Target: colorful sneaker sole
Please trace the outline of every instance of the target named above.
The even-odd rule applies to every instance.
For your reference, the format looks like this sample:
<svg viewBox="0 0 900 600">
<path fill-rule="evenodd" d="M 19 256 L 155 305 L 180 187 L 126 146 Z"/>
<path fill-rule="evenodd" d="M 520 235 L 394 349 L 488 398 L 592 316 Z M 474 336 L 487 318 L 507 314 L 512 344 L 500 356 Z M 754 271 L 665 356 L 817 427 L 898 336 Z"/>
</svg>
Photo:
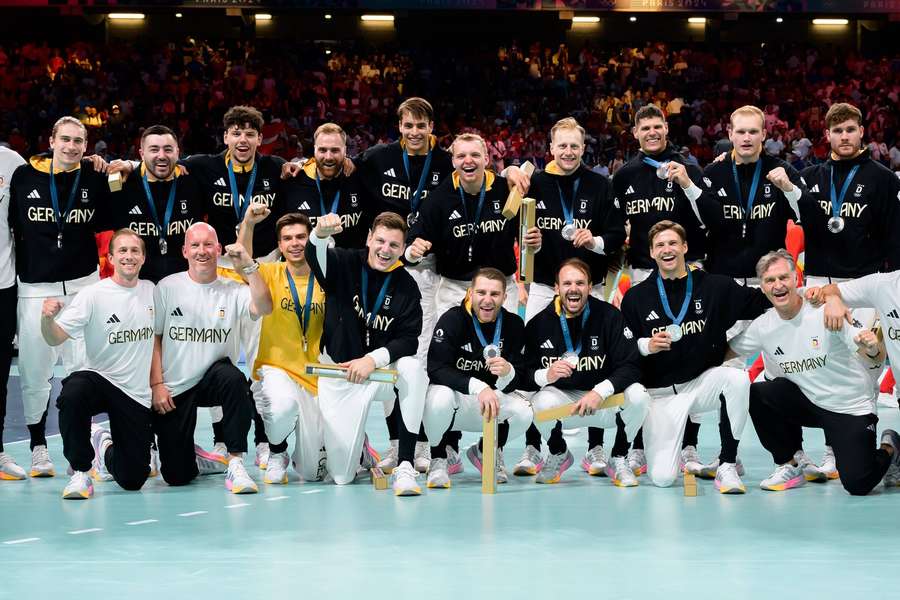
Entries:
<svg viewBox="0 0 900 600">
<path fill-rule="evenodd" d="M 761 489 L 772 491 L 784 491 L 800 486 L 805 479 L 801 476 L 793 478 L 782 484 L 778 484 L 769 486 L 761 486 Z"/>
<path fill-rule="evenodd" d="M 745 486 L 735 487 L 730 487 L 722 486 L 718 481 L 714 483 L 715 488 L 722 494 L 745 494 L 746 490 Z"/>
</svg>

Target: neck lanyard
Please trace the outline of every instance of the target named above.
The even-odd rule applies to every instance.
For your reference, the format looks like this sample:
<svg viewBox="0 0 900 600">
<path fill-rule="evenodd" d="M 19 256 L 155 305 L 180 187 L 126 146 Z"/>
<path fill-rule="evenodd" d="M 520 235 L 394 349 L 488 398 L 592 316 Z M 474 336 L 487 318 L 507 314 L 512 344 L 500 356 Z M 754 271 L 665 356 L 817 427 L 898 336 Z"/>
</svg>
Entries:
<svg viewBox="0 0 900 600">
<path fill-rule="evenodd" d="M 691 299 L 693 284 L 691 270 L 688 267 L 687 274 L 687 278 L 685 295 L 683 303 L 677 317 L 673 313 L 670 306 L 661 275 L 657 272 L 657 283 L 658 291 L 662 306 L 664 311 L 667 316 L 676 326 L 680 326 L 686 314 Z"/>
<path fill-rule="evenodd" d="M 369 328 L 371 322 L 375 317 L 381 308 L 386 296 L 389 284 L 393 274 L 392 271 L 388 273 L 378 293 L 373 310 L 369 313 L 367 296 L 368 288 L 368 271 L 365 264 L 363 264 L 361 275 L 361 285 L 362 289 L 360 298 L 363 309 L 366 332 L 366 348 L 370 347 L 370 333 Z"/>
<path fill-rule="evenodd" d="M 142 177 L 142 182 L 151 215 L 159 233 L 159 248 L 161 256 L 167 254 L 167 243 L 166 239 L 169 225 L 173 211 L 177 185 L 177 177 L 173 178 L 166 205 L 163 221 L 161 223 L 158 215 L 148 181 L 146 171 Z"/>
<path fill-rule="evenodd" d="M 488 344 L 481 328 L 481 325 L 475 313 L 475 308 L 473 305 L 471 315 L 474 328 L 477 337 L 483 349 L 484 358 L 487 359 L 495 356 L 499 356 L 499 346 L 503 322 L 503 312 L 502 307 L 499 312 L 491 344 Z"/>
<path fill-rule="evenodd" d="M 832 164 L 830 170 L 830 198 L 832 210 L 832 216 L 828 223 L 829 229 L 834 233 L 838 233 L 844 229 L 844 221 L 840 214 L 843 203 L 847 192 L 859 168 L 859 164 L 855 165 L 850 171 L 843 184 L 839 195 L 837 195 L 834 180 L 834 165 Z"/>
<path fill-rule="evenodd" d="M 237 221 L 235 229 L 238 231 L 247 209 L 252 201 L 252 195 L 258 168 L 258 160 L 254 160 L 254 165 L 249 179 L 247 188 L 242 201 L 238 193 L 237 183 L 233 168 L 231 158 L 226 162 L 233 205 Z"/>
<path fill-rule="evenodd" d="M 581 329 L 578 341 L 577 347 L 573 345 L 570 332 L 565 314 L 565 309 L 562 304 L 562 300 L 560 298 L 560 308 L 559 319 L 567 352 L 569 354 L 580 355 L 585 328 L 586 323 L 590 314 L 589 300 L 582 313 L 581 325 Z"/>
<path fill-rule="evenodd" d="M 465 195 L 461 181 L 458 188 L 463 211 L 469 228 L 468 237 L 469 235 L 468 257 L 468 261 L 472 263 L 473 239 L 480 224 L 481 214 L 486 192 L 486 173 L 485 178 L 482 183 L 477 206 L 475 214 L 474 221 L 469 220 Z"/>
<path fill-rule="evenodd" d="M 745 205 L 742 195 L 742 189 L 740 180 L 737 169 L 736 163 L 732 160 L 731 167 L 735 185 L 738 202 L 742 209 L 744 209 L 744 214 L 742 226 L 742 238 L 746 237 L 747 227 L 755 200 L 762 169 L 762 157 L 757 160 L 752 180 L 748 198 Z"/>
<path fill-rule="evenodd" d="M 59 201 L 54 172 L 53 159 L 51 158 L 49 178 L 50 195 L 58 232 L 57 239 L 57 249 L 62 248 L 64 222 L 70 211 L 74 203 L 76 194 L 79 186 L 82 169 L 79 168 L 69 194 L 66 207 L 64 212 L 60 212 Z"/>
<path fill-rule="evenodd" d="M 311 312 L 310 313 L 314 289 L 314 277 L 312 273 L 308 274 L 308 279 L 305 302 L 301 310 L 300 303 L 297 289 L 293 277 L 286 265 L 285 272 L 293 302 L 294 311 L 300 324 L 302 339 L 303 351 L 306 352 L 308 348 L 307 333 Z"/>
<path fill-rule="evenodd" d="M 320 182 L 318 170 L 316 170 L 315 182 L 318 192 L 320 203 L 320 215 L 323 216 L 327 214 L 336 214 L 337 209 L 339 202 L 341 193 L 339 188 L 337 191 L 332 202 L 330 211 L 326 213 L 324 198 Z M 341 186 L 339 182 L 337 186 Z"/>
<path fill-rule="evenodd" d="M 574 221 L 573 215 L 574 211 L 574 206 L 576 202 L 580 184 L 580 178 L 576 178 L 573 185 L 572 200 L 567 207 L 565 196 L 559 183 L 557 181 L 557 185 L 565 223 L 571 225 Z"/>
<path fill-rule="evenodd" d="M 432 160 L 432 149 L 429 149 L 424 164 L 417 187 L 410 200 L 411 214 L 416 215 L 418 212 L 421 196 L 424 189 L 430 167 Z M 404 169 L 408 181 L 411 187 L 412 183 L 408 153 L 405 148 L 401 148 Z"/>
</svg>

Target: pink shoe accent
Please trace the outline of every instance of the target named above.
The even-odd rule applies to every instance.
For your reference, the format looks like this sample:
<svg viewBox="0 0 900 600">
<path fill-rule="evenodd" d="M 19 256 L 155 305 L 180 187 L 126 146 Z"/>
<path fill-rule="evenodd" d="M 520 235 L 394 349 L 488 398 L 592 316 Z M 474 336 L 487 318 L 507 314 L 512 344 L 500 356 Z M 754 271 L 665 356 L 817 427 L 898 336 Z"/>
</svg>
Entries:
<svg viewBox="0 0 900 600">
<path fill-rule="evenodd" d="M 365 450 L 373 460 L 376 464 L 381 461 L 381 456 L 374 448 L 370 443 L 367 435 L 364 441 L 364 448 Z"/>
<path fill-rule="evenodd" d="M 195 454 L 201 458 L 214 462 L 222 464 L 226 466 L 228 465 L 228 461 L 227 457 L 211 452 L 206 451 L 200 446 L 195 444 L 194 448 Z"/>
<path fill-rule="evenodd" d="M 574 463 L 574 458 L 570 456 L 568 460 L 567 460 L 561 465 L 559 473 L 560 476 L 571 467 Z"/>
<path fill-rule="evenodd" d="M 800 476 L 796 477 L 789 480 L 784 484 L 784 490 L 791 489 L 800 485 L 804 480 L 804 476 Z"/>
<path fill-rule="evenodd" d="M 586 458 L 583 458 L 581 462 L 581 468 L 586 472 L 590 473 L 590 464 L 587 460 Z"/>
<path fill-rule="evenodd" d="M 463 470 L 463 466 L 461 462 L 458 462 L 448 466 L 448 475 L 460 474 Z M 482 470 L 478 467 L 479 472 Z"/>
</svg>

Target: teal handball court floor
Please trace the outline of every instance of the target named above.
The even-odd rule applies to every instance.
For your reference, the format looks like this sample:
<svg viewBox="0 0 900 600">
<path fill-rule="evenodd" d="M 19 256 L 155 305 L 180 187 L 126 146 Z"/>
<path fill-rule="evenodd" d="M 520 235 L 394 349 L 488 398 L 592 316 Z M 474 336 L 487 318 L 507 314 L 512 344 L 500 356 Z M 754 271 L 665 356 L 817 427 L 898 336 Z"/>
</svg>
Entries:
<svg viewBox="0 0 900 600">
<path fill-rule="evenodd" d="M 88 501 L 63 501 L 59 495 L 67 480 L 59 435 L 49 439 L 59 476 L 0 484 L 0 599 L 118 598 L 129 599 L 317 598 L 391 599 L 574 598 L 891 598 L 900 597 L 897 530 L 900 490 L 877 489 L 870 497 L 853 498 L 838 483 L 812 484 L 784 493 L 763 492 L 756 486 L 773 468 L 749 424 L 739 453 L 746 467 L 746 496 L 721 496 L 705 481 L 697 498 L 684 498 L 681 485 L 661 490 L 645 484 L 633 489 L 617 489 L 605 478 L 590 478 L 574 466 L 557 486 L 539 486 L 531 479 L 514 477 L 493 496 L 482 496 L 478 473 L 468 462 L 450 490 L 426 491 L 421 497 L 395 498 L 390 491 L 374 491 L 367 476 L 348 486 L 293 481 L 287 486 L 264 486 L 260 471 L 250 470 L 261 486 L 258 495 L 233 496 L 225 491 L 222 476 L 208 476 L 187 487 L 169 488 L 157 477 L 137 493 L 121 491 L 113 482 L 95 484 L 95 497 Z M 376 448 L 383 449 L 388 443 L 380 405 L 370 411 L 368 431 Z M 700 450 L 704 460 L 713 457 L 718 446 L 716 426 L 702 425 Z M 7 450 L 24 466 L 31 464 L 27 441 L 7 443 Z M 880 427 L 900 428 L 900 410 L 882 405 Z M 806 448 L 815 459 L 820 459 L 823 441 L 819 432 L 807 432 Z M 211 436 L 207 411 L 201 411 L 196 439 L 208 446 Z M 583 432 L 567 439 L 578 460 L 587 442 Z M 21 403 L 16 376 L 10 380 L 10 410 Z M 506 462 L 513 463 L 523 448 L 521 439 L 511 442 Z M 474 434 L 465 434 L 464 446 L 476 440 Z"/>
</svg>

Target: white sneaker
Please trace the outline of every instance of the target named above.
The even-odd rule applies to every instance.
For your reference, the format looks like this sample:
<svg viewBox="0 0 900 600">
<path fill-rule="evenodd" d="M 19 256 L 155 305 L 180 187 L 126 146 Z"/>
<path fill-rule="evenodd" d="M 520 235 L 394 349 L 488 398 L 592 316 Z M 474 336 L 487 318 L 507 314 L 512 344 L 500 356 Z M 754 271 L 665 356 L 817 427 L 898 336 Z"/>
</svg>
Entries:
<svg viewBox="0 0 900 600">
<path fill-rule="evenodd" d="M 804 485 L 806 481 L 801 467 L 786 463 L 777 467 L 770 477 L 762 481 L 760 484 L 761 489 L 772 491 L 783 491 Z"/>
<path fill-rule="evenodd" d="M 89 499 L 93 494 L 93 485 L 89 472 L 74 471 L 68 483 L 63 490 L 62 497 L 65 499 Z"/>
<path fill-rule="evenodd" d="M 47 477 L 51 477 L 55 476 L 55 469 L 51 459 L 46 445 L 37 445 L 32 451 L 32 461 L 30 475 L 32 478 Z"/>
<path fill-rule="evenodd" d="M 418 473 L 408 461 L 403 461 L 392 471 L 392 488 L 396 496 L 416 496 L 421 494 L 421 488 L 418 484 L 417 479 Z"/>
<path fill-rule="evenodd" d="M 544 465 L 544 459 L 540 451 L 535 447 L 531 445 L 526 445 L 524 452 L 517 463 L 513 466 L 513 474 L 519 476 L 530 476 L 535 475 L 541 471 Z"/>
<path fill-rule="evenodd" d="M 893 447 L 894 452 L 891 458 L 891 463 L 883 479 L 883 483 L 885 487 L 900 487 L 900 435 L 895 431 L 891 429 L 885 429 L 882 434 L 881 441 L 882 444 L 887 444 Z"/>
<path fill-rule="evenodd" d="M 262 470 L 267 470 L 268 461 L 270 454 L 269 443 L 260 443 L 256 445 L 255 460 L 255 465 Z"/>
<path fill-rule="evenodd" d="M 574 461 L 571 451 L 567 450 L 564 453 L 556 454 L 549 453 L 545 462 L 541 470 L 536 477 L 536 482 L 543 484 L 555 484 L 559 482 L 563 473 L 570 468 Z"/>
<path fill-rule="evenodd" d="M 417 472 L 422 473 L 427 472 L 431 458 L 429 442 L 416 442 L 414 457 L 414 465 Z"/>
<path fill-rule="evenodd" d="M 685 473 L 692 474 L 696 476 L 699 475 L 703 467 L 703 465 L 698 452 L 695 446 L 690 445 L 682 448 L 681 453 L 682 472 Z"/>
<path fill-rule="evenodd" d="M 504 484 L 508 483 L 508 473 L 505 464 L 503 456 L 503 449 L 498 448 L 496 456 L 497 466 L 497 480 L 496 480 L 498 484 Z"/>
<path fill-rule="evenodd" d="M 478 447 L 478 443 L 475 443 L 467 449 L 466 455 L 470 462 L 475 466 L 479 473 L 482 473 L 483 467 L 483 453 Z M 497 483 L 502 484 L 508 482 L 508 475 L 503 458 L 503 450 L 498 448 L 496 456 L 497 458 Z"/>
<path fill-rule="evenodd" d="M 607 467 L 607 475 L 611 480 L 613 484 L 619 487 L 633 487 L 639 485 L 638 480 L 634 472 L 629 466 L 625 457 L 620 456 L 618 457 L 612 457 L 610 463 Z"/>
<path fill-rule="evenodd" d="M 258 492 L 258 488 L 256 484 L 248 474 L 243 463 L 243 459 L 239 457 L 235 457 L 230 460 L 227 470 L 225 480 L 225 488 L 234 494 L 249 494 Z"/>
<path fill-rule="evenodd" d="M 430 462 L 426 485 L 428 488 L 447 489 L 451 488 L 451 481 L 448 469 L 448 463 L 447 459 L 441 458 L 433 458 Z"/>
<path fill-rule="evenodd" d="M 10 455 L 4 452 L 0 452 L 0 480 L 23 480 L 26 476 L 25 470 L 18 465 Z"/>
<path fill-rule="evenodd" d="M 445 446 L 447 457 L 447 470 L 449 475 L 455 475 L 463 472 L 464 466 L 459 453 L 451 446 Z"/>
<path fill-rule="evenodd" d="M 268 458 L 267 465 L 264 476 L 264 482 L 268 484 L 287 484 L 288 480 L 287 467 L 289 463 L 289 458 L 286 451 L 281 453 L 270 453 Z"/>
<path fill-rule="evenodd" d="M 582 469 L 592 476 L 606 476 L 609 464 L 609 460 L 605 451 L 601 445 L 597 445 L 587 451 L 581 462 Z"/>
<path fill-rule="evenodd" d="M 829 446 L 825 446 L 825 449 L 822 461 L 818 469 L 830 480 L 839 479 L 839 473 L 836 466 L 836 461 L 833 449 Z"/>
<path fill-rule="evenodd" d="M 383 454 L 381 459 L 376 466 L 381 469 L 384 473 L 388 474 L 392 473 L 393 469 L 397 467 L 398 463 L 398 440 L 390 440 L 390 445 L 387 451 Z"/>
<path fill-rule="evenodd" d="M 627 466 L 631 469 L 635 476 L 639 476 L 646 473 L 647 469 L 647 463 L 644 451 L 643 449 L 633 449 L 628 452 L 626 459 Z"/>
<path fill-rule="evenodd" d="M 717 470 L 714 483 L 717 490 L 723 494 L 742 494 L 746 493 L 746 489 L 737 471 L 735 463 L 721 463 Z"/>
<path fill-rule="evenodd" d="M 94 458 L 92 462 L 92 468 L 91 475 L 95 481 L 110 481 L 114 478 L 109 472 L 105 463 L 105 452 L 112 443 L 111 433 L 99 425 L 91 423 L 91 441 L 94 451 Z"/>
<path fill-rule="evenodd" d="M 809 482 L 823 483 L 828 481 L 828 477 L 808 456 L 802 449 L 795 452 L 794 459 L 802 471 L 805 479 Z"/>
<path fill-rule="evenodd" d="M 217 444 L 211 452 L 205 450 L 199 445 L 195 444 L 194 448 L 195 452 L 196 461 L 200 475 L 220 474 L 226 471 L 228 467 L 228 458 L 227 449 L 225 455 L 221 455 L 217 451 L 219 445 Z"/>
<path fill-rule="evenodd" d="M 700 478 L 713 480 L 717 476 L 719 465 L 721 464 L 720 459 L 717 458 L 710 463 L 701 466 L 699 472 L 693 474 Z M 745 472 L 742 462 L 739 457 L 738 457 L 735 463 L 735 468 L 738 476 L 744 476 Z"/>
<path fill-rule="evenodd" d="M 154 478 L 158 476 L 159 472 L 159 460 L 157 448 L 151 447 L 150 452 L 149 474 L 149 478 Z"/>
</svg>

